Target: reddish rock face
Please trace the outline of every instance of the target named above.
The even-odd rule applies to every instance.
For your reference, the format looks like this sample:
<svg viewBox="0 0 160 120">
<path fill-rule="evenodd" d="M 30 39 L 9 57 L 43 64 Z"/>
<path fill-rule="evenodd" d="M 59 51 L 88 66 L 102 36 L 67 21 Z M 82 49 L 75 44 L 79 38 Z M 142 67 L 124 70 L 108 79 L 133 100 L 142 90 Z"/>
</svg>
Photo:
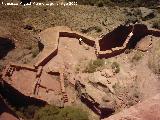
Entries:
<svg viewBox="0 0 160 120">
<path fill-rule="evenodd" d="M 123 111 L 108 118 L 102 119 L 105 120 L 160 120 L 160 94 L 159 94 L 155 96 L 154 97 L 142 102 L 137 104 L 137 105 L 130 107 L 130 108 Z"/>
</svg>

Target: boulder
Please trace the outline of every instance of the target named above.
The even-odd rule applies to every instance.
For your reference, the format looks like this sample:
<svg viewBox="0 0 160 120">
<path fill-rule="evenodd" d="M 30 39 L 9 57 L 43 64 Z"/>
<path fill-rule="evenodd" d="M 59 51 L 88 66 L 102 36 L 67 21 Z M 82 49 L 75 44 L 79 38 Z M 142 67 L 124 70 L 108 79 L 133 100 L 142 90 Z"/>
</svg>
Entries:
<svg viewBox="0 0 160 120">
<path fill-rule="evenodd" d="M 136 50 L 137 49 L 144 52 L 148 50 L 148 49 L 152 47 L 152 37 L 153 36 L 150 35 L 146 36 L 139 41 L 136 46 Z"/>
</svg>

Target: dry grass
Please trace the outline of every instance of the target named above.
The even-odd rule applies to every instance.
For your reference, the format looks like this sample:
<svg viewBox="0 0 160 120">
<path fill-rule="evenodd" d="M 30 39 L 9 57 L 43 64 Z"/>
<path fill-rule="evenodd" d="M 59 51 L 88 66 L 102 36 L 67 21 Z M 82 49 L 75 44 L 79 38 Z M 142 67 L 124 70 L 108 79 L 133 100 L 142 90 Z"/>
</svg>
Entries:
<svg viewBox="0 0 160 120">
<path fill-rule="evenodd" d="M 160 42 L 158 41 L 156 46 L 149 58 L 148 63 L 149 68 L 156 74 L 160 74 Z"/>
</svg>

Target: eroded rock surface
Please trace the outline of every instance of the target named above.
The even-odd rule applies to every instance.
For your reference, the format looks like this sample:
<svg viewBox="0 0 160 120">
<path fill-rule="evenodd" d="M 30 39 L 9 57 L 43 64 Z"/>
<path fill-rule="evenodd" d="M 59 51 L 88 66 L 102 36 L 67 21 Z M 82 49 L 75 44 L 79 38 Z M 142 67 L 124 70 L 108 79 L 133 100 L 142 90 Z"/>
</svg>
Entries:
<svg viewBox="0 0 160 120">
<path fill-rule="evenodd" d="M 157 95 L 151 98 L 149 98 L 149 99 L 137 104 L 138 105 L 133 106 L 128 109 L 126 109 L 123 111 L 110 117 L 102 120 L 159 120 L 160 118 L 160 101 L 159 103 L 160 99 L 160 94 L 157 94 Z"/>
</svg>

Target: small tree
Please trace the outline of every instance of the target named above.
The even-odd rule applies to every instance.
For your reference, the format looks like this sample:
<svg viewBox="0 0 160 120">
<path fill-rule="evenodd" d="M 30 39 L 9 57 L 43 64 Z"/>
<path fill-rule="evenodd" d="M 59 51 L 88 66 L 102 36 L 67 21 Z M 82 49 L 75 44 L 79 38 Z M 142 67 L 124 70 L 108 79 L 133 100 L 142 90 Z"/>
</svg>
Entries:
<svg viewBox="0 0 160 120">
<path fill-rule="evenodd" d="M 117 62 L 113 62 L 111 66 L 113 70 L 114 68 L 115 72 L 115 73 L 119 73 L 120 71 L 120 66 Z"/>
</svg>

